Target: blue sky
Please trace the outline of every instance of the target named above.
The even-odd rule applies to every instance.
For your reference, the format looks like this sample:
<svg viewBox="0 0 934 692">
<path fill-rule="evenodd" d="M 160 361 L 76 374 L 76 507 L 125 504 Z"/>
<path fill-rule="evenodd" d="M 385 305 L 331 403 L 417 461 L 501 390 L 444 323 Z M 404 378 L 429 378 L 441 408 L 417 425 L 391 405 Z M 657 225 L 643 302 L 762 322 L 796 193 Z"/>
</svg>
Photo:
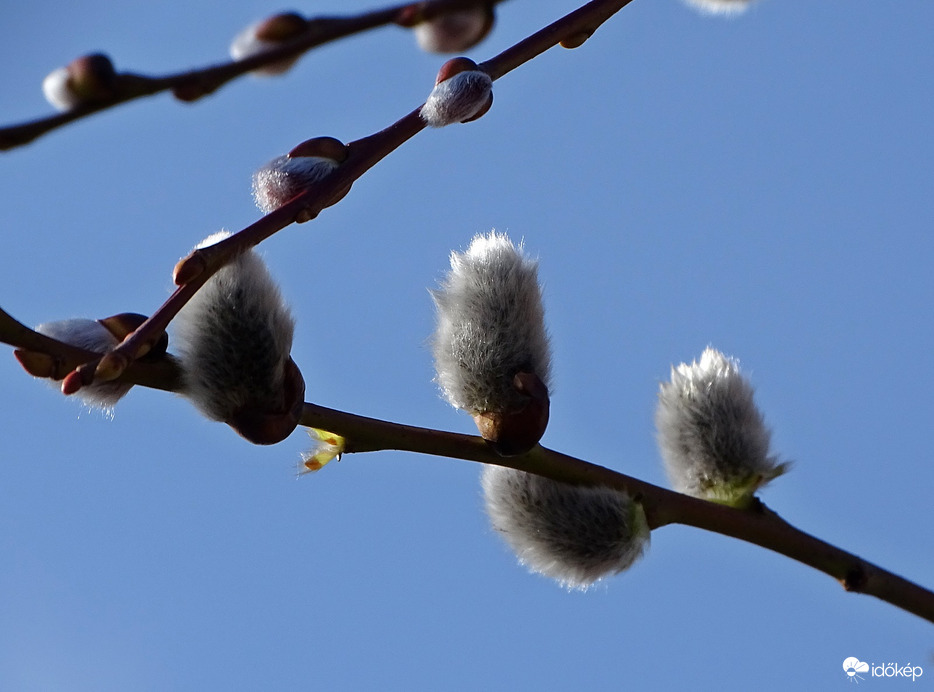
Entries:
<svg viewBox="0 0 934 692">
<path fill-rule="evenodd" d="M 577 51 L 554 49 L 494 84 L 494 108 L 476 123 L 421 133 L 362 178 L 339 205 L 264 242 L 262 251 L 298 318 L 293 356 L 303 370 L 311 402 L 411 424 L 472 433 L 473 423 L 438 398 L 427 341 L 434 326 L 430 296 L 454 250 L 489 228 L 506 231 L 539 258 L 556 375 L 546 445 L 664 486 L 652 422 L 656 391 L 672 364 L 692 360 L 709 344 L 738 357 L 754 384 L 778 454 L 796 464 L 761 497 L 794 525 L 927 586 L 934 586 L 930 513 L 934 362 L 931 357 L 934 149 L 930 2 L 761 0 L 734 21 L 702 16 L 675 0 L 634 0 Z M 25 375 L 10 355 L 0 360 L 4 418 L 0 490 L 0 690 L 404 689 L 409 690 L 844 689 L 843 659 L 924 665 L 924 687 L 934 681 L 934 641 L 930 624 L 869 597 L 847 594 L 830 578 L 762 549 L 684 526 L 659 529 L 644 560 L 582 595 L 525 571 L 486 523 L 475 463 L 391 453 L 352 456 L 296 481 L 303 432 L 272 448 L 254 448 L 174 395 L 135 389 L 108 419 Z M 0 305 L 26 323 L 154 309 L 169 295 L 173 263 L 220 227 L 236 231 L 259 217 L 249 192 L 251 171 L 310 136 L 331 135 L 348 142 L 385 127 L 423 101 L 444 58 L 422 53 L 403 29 L 387 28 L 318 49 L 281 79 L 242 79 L 196 105 L 179 104 L 164 94 L 100 114 L 0 156 L 6 250 L 0 254 Z M 106 50 L 122 70 L 161 73 L 217 62 L 243 25 L 284 8 L 250 0 L 178 3 L 37 2 L 4 10 L 0 121 L 13 123 L 50 112 L 39 87 L 46 73 L 85 52 Z M 501 5 L 493 34 L 468 55 L 486 59 L 577 6 L 564 0 L 513 0 Z M 377 7 L 361 0 L 329 1 L 294 9 L 337 14 Z"/>
</svg>

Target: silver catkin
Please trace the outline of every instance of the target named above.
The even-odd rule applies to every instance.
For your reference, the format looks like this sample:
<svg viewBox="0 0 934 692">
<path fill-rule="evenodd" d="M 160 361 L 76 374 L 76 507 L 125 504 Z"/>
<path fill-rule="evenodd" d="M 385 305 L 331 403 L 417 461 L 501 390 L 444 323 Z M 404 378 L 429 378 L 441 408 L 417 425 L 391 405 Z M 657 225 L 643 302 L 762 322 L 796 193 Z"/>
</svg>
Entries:
<svg viewBox="0 0 934 692">
<path fill-rule="evenodd" d="M 770 433 L 754 400 L 754 390 L 740 371 L 736 361 L 709 347 L 698 361 L 672 368 L 671 381 L 660 385 L 655 419 L 659 446 L 668 476 L 676 490 L 694 496 L 731 504 L 743 503 L 763 484 L 784 472 L 787 466 L 770 453 Z"/>
<path fill-rule="evenodd" d="M 185 380 L 184 394 L 209 418 L 227 422 L 234 412 L 247 405 L 263 410 L 280 409 L 285 370 L 292 344 L 294 322 L 278 288 L 265 265 L 255 251 L 249 250 L 214 274 L 176 316 L 175 332 Z M 229 234 L 221 232 L 205 240 L 199 247 L 213 244 Z"/>
<path fill-rule="evenodd" d="M 526 257 L 521 246 L 517 248 L 506 235 L 494 232 L 484 235 L 476 235 L 465 253 L 453 252 L 450 259 L 451 270 L 438 289 L 431 292 L 437 308 L 437 327 L 432 344 L 438 382 L 445 399 L 454 406 L 472 414 L 489 411 L 505 411 L 525 405 L 525 398 L 513 387 L 512 378 L 519 371 L 534 373 L 550 388 L 550 352 L 536 262 Z"/>
<path fill-rule="evenodd" d="M 642 508 L 624 493 L 605 487 L 588 487 L 574 486 L 517 470 L 496 466 L 488 466 L 483 470 L 482 481 L 486 510 L 493 528 L 501 534 L 523 564 L 532 571 L 554 579 L 567 588 L 584 590 L 600 579 L 626 570 L 642 555 L 649 542 L 649 531 Z"/>
</svg>

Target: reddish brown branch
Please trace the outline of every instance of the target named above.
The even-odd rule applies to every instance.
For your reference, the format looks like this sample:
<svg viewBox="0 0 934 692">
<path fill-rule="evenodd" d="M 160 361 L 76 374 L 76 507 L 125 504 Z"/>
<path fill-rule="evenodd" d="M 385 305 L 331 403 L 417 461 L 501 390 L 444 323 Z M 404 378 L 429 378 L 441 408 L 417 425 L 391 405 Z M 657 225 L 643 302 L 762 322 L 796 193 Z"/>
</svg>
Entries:
<svg viewBox="0 0 934 692">
<path fill-rule="evenodd" d="M 79 106 L 65 112 L 23 123 L 0 128 L 0 150 L 8 150 L 24 145 L 53 130 L 72 122 L 129 101 L 171 90 L 182 101 L 194 101 L 215 91 L 227 83 L 250 72 L 302 54 L 321 45 L 369 30 L 393 24 L 408 27 L 418 22 L 431 19 L 445 13 L 475 6 L 497 4 L 505 0 L 425 0 L 372 11 L 349 17 L 319 17 L 308 19 L 306 30 L 294 39 L 256 55 L 208 67 L 160 76 L 148 76 L 130 73 L 118 74 L 111 96 L 98 101 Z"/>
<path fill-rule="evenodd" d="M 687 496 L 540 446 L 523 455 L 512 457 L 500 457 L 482 438 L 392 423 L 307 404 L 300 424 L 327 430 L 346 438 L 346 453 L 393 449 L 509 467 L 577 485 L 602 485 L 625 492 L 642 503 L 650 529 L 654 529 L 671 524 L 682 524 L 736 538 L 779 553 L 831 576 L 849 591 L 871 595 L 934 623 L 934 593 L 883 568 L 799 530 L 757 501 L 748 509 L 739 509 Z"/>
<path fill-rule="evenodd" d="M 934 593 L 912 582 L 797 529 L 756 501 L 749 509 L 740 510 L 683 495 L 582 460 L 538 446 L 525 454 L 509 458 L 500 456 L 480 437 L 399 424 L 361 416 L 305 402 L 301 425 L 328 430 L 346 438 L 345 453 L 398 450 L 505 466 L 577 485 L 603 485 L 626 492 L 642 504 L 649 526 L 653 529 L 672 524 L 688 525 L 746 541 L 784 555 L 833 577 L 849 591 L 871 595 L 934 623 Z M 21 349 L 49 355 L 66 367 L 97 355 L 41 335 L 23 325 L 0 309 L 0 341 Z M 168 391 L 181 391 L 181 369 L 170 355 L 154 363 L 135 362 L 121 375 L 120 380 Z"/>
<path fill-rule="evenodd" d="M 81 364 L 100 357 L 101 354 L 90 351 L 62 342 L 39 333 L 22 324 L 0 308 L 0 341 L 14 347 L 20 351 L 48 356 L 48 372 L 41 375 L 56 380 L 62 379 Z M 133 362 L 118 380 L 167 391 L 179 391 L 181 387 L 181 371 L 176 360 L 169 355 L 151 362 Z"/>
<path fill-rule="evenodd" d="M 348 144 L 348 157 L 337 169 L 281 207 L 216 245 L 195 251 L 176 267 L 175 277 L 180 286 L 153 315 L 111 353 L 83 364 L 67 377 L 62 391 L 72 393 L 94 381 L 110 379 L 118 375 L 146 349 L 197 291 L 215 272 L 237 254 L 245 251 L 295 221 L 313 219 L 322 209 L 340 199 L 345 191 L 368 170 L 424 128 L 425 124 L 419 115 L 420 106 L 389 127 L 375 134 Z M 594 0 L 482 64 L 481 68 L 497 79 L 564 40 L 579 37 L 583 31 L 589 33 L 632 0 Z"/>
</svg>

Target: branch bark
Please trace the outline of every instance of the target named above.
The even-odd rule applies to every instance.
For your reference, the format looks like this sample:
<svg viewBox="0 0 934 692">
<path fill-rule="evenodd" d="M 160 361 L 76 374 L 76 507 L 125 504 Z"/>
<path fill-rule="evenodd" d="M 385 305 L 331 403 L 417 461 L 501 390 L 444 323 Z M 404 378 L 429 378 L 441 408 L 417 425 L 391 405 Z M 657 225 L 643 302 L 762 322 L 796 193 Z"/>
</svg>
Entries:
<svg viewBox="0 0 934 692">
<path fill-rule="evenodd" d="M 318 17 L 309 19 L 307 29 L 302 35 L 260 54 L 203 68 L 160 76 L 149 76 L 132 73 L 118 74 L 114 92 L 109 98 L 84 105 L 54 115 L 0 128 L 0 152 L 25 145 L 54 130 L 94 114 L 140 98 L 170 91 L 181 101 L 192 102 L 212 93 L 229 82 L 257 69 L 291 58 L 297 57 L 314 48 L 336 40 L 388 25 L 410 26 L 413 20 L 424 21 L 448 12 L 480 5 L 497 4 L 505 0 L 422 0 L 371 11 L 348 17 Z"/>
</svg>

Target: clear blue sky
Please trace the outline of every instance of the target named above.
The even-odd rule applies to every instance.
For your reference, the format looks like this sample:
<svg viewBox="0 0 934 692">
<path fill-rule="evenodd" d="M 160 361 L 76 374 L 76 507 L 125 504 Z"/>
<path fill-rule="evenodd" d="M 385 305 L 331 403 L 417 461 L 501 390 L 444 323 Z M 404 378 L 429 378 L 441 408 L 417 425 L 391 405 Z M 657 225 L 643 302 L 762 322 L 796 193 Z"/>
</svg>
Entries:
<svg viewBox="0 0 934 692">
<path fill-rule="evenodd" d="M 703 17 L 676 0 L 634 0 L 578 51 L 555 49 L 497 82 L 493 109 L 476 123 L 423 132 L 357 182 L 349 196 L 311 223 L 288 228 L 261 247 L 298 318 L 294 357 L 304 372 L 308 400 L 366 415 L 467 433 L 474 425 L 438 398 L 427 341 L 434 325 L 429 289 L 476 232 L 503 229 L 540 257 L 556 377 L 546 445 L 663 485 L 652 420 L 658 382 L 709 344 L 738 357 L 755 385 L 779 454 L 796 465 L 761 496 L 794 525 L 933 588 L 932 492 L 934 191 L 932 2 L 762 0 L 734 21 Z M 925 666 L 919 690 L 934 684 L 934 632 L 930 624 L 869 597 L 846 594 L 832 579 L 762 549 L 682 526 L 658 530 L 645 560 L 587 593 L 570 593 L 518 566 L 483 515 L 476 464 L 393 453 L 352 456 L 296 481 L 303 432 L 272 448 L 254 448 L 174 395 L 137 389 L 107 419 L 24 374 L 8 352 L 0 361 L 3 446 L 0 467 L 0 690 L 399 690 L 846 689 L 843 658 Z M 210 232 L 241 228 L 258 217 L 249 194 L 251 171 L 308 137 L 328 134 L 348 141 L 382 129 L 423 101 L 444 58 L 421 53 L 404 29 L 388 28 L 318 49 L 282 79 L 243 79 L 200 103 L 185 106 L 164 95 L 111 110 L 0 157 L 6 249 L 0 256 L 0 305 L 26 323 L 154 309 L 169 295 L 173 263 Z M 223 59 L 230 39 L 247 23 L 285 8 L 253 0 L 177 2 L 35 2 L 6 7 L 1 29 L 0 122 L 16 122 L 50 112 L 39 87 L 46 73 L 85 52 L 106 50 L 120 69 L 161 74 Z M 577 6 L 569 0 L 513 0 L 501 6 L 495 32 L 468 55 L 484 60 Z M 376 8 L 376 2 L 330 0 L 296 7 L 307 14 Z M 869 679 L 872 688 L 907 683 Z"/>
</svg>

